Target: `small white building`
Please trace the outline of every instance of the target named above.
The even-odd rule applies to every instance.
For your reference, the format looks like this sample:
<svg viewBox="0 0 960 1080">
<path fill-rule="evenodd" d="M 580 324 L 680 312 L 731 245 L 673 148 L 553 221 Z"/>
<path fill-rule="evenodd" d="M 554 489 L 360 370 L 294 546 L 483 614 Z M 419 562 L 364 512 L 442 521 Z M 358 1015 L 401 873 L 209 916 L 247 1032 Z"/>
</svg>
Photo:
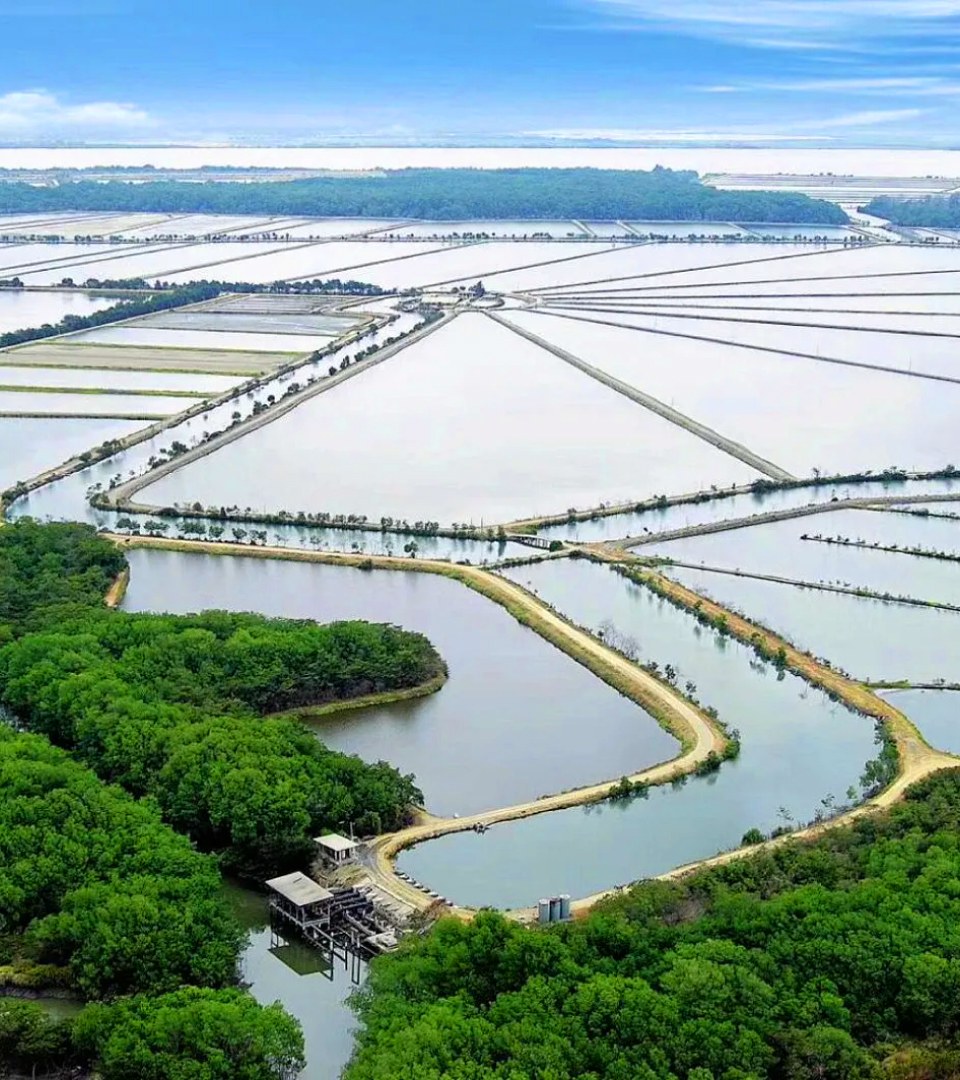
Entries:
<svg viewBox="0 0 960 1080">
<path fill-rule="evenodd" d="M 305 928 L 311 923 L 322 921 L 329 918 L 330 904 L 334 894 L 302 873 L 295 872 L 267 881 L 266 886 L 269 892 L 271 910 L 278 913 L 301 929 Z"/>
<path fill-rule="evenodd" d="M 326 864 L 336 868 L 352 864 L 357 861 L 357 851 L 360 846 L 358 842 L 340 834 L 330 833 L 315 839 L 320 858 Z"/>
</svg>

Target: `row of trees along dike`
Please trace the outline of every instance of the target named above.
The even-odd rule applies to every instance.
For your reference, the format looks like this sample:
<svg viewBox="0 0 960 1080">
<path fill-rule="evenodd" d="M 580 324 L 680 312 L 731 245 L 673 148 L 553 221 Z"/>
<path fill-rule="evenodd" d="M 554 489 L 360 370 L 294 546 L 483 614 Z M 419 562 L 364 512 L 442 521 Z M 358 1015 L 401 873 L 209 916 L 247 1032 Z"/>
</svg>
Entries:
<svg viewBox="0 0 960 1080">
<path fill-rule="evenodd" d="M 126 564 L 121 553 L 86 525 L 36 523 L 26 519 L 0 529 L 0 741 L 0 983 L 23 993 L 56 986 L 104 1004 L 63 1025 L 47 1020 L 35 1003 L 0 1000 L 0 1062 L 26 1068 L 93 1062 L 105 1080 L 178 1077 L 294 1078 L 303 1062 L 299 1027 L 279 1008 L 263 1010 L 237 988 L 237 961 L 245 936 L 221 898 L 220 868 L 261 876 L 304 863 L 310 851 L 309 836 L 349 820 L 359 832 L 399 827 L 421 796 L 411 777 L 328 750 L 293 721 L 263 714 L 372 692 L 419 685 L 442 672 L 442 661 L 424 637 L 392 627 L 360 623 L 317 624 L 217 613 L 185 618 L 126 614 L 105 609 L 102 596 Z"/>
<path fill-rule="evenodd" d="M 398 953 L 376 960 L 355 1004 L 362 1023 L 356 1056 L 344 1073 L 346 1080 L 390 1080 L 394 1077 L 581 1080 L 942 1080 L 960 1076 L 960 773 L 949 770 L 918 784 L 892 809 L 828 832 L 815 842 L 797 841 L 671 882 L 644 882 L 598 905 L 583 919 L 532 932 L 490 911 L 470 924 L 444 919 L 427 936 L 407 943 Z"/>
<path fill-rule="evenodd" d="M 617 219 L 764 222 L 803 224 L 845 224 L 848 216 L 835 204 L 790 192 L 760 191 L 723 191 L 702 183 L 695 172 L 656 168 L 650 171 L 589 169 L 405 169 L 362 175 L 244 183 L 203 183 L 175 180 L 136 183 L 119 180 L 69 180 L 49 187 L 13 182 L 1 185 L 0 213 L 72 210 L 139 212 L 359 216 L 442 220 L 485 219 Z"/>
</svg>

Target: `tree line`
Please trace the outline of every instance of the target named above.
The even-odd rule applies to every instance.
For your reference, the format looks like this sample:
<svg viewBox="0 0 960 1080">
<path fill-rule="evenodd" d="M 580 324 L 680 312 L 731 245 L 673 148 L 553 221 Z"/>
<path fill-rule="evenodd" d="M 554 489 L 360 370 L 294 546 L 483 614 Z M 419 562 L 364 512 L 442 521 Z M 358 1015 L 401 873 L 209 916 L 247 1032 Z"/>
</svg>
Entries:
<svg viewBox="0 0 960 1080">
<path fill-rule="evenodd" d="M 442 671 L 442 662 L 426 639 L 393 627 L 354 622 L 327 625 L 218 613 L 187 617 L 134 615 L 106 610 L 102 595 L 126 564 L 122 554 L 87 525 L 36 523 L 27 518 L 0 529 L 0 980 L 26 989 L 61 986 L 104 1004 L 85 1009 L 75 1021 L 51 1021 L 35 1003 L 0 1000 L 0 1063 L 27 1071 L 92 1063 L 105 1080 L 159 1080 L 173 1075 L 211 1080 L 293 1080 L 304 1063 L 300 1027 L 277 1006 L 263 1009 L 235 986 L 244 933 L 224 904 L 220 867 L 258 873 L 287 868 L 308 857 L 313 832 L 350 822 L 357 831 L 397 827 L 420 794 L 409 775 L 329 750 L 290 720 L 263 718 L 265 713 L 424 681 Z"/>
<path fill-rule="evenodd" d="M 125 299 L 114 305 L 85 315 L 67 314 L 58 323 L 0 333 L 0 349 L 71 332 L 98 327 L 119 321 L 196 303 L 212 299 L 220 294 L 221 288 L 217 284 L 202 282 L 179 287 L 147 296 Z M 18 287 L 8 282 L 0 282 L 0 287 Z"/>
<path fill-rule="evenodd" d="M 677 1080 L 932 1080 L 960 1074 L 960 771 L 950 770 L 914 786 L 900 805 L 808 842 L 789 843 L 673 882 L 644 882 L 571 924 L 532 932 L 490 911 L 469 924 L 445 919 L 427 937 L 408 942 L 399 953 L 373 962 L 369 983 L 355 1001 L 362 1024 L 357 1053 L 344 1074 L 347 1080 L 385 1080 L 398 1076 L 492 1080 L 532 1076 L 563 1080 Z"/>
<path fill-rule="evenodd" d="M 960 228 L 960 196 L 954 195 L 945 196 L 929 196 L 917 199 L 901 199 L 888 196 L 877 196 L 863 207 L 863 211 L 904 227 Z"/>
<path fill-rule="evenodd" d="M 695 172 L 656 168 L 650 171 L 574 169 L 407 169 L 354 177 L 321 177 L 301 180 L 234 183 L 159 180 L 145 183 L 79 180 L 48 187 L 6 182 L 0 190 L 0 213 L 72 210 L 91 211 L 353 216 L 445 220 L 514 218 L 537 219 L 561 218 L 716 221 L 846 224 L 847 216 L 837 205 L 791 192 L 753 191 L 723 191 L 702 183 Z"/>
</svg>

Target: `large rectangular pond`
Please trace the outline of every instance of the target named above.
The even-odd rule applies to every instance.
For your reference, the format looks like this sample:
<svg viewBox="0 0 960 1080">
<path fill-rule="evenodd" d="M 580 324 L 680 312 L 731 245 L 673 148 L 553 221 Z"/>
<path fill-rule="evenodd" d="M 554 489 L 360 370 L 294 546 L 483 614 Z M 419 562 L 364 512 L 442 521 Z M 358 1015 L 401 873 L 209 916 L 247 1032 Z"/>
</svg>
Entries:
<svg viewBox="0 0 960 1080">
<path fill-rule="evenodd" d="M 144 326 L 138 321 L 118 326 L 103 326 L 73 335 L 67 340 L 80 344 L 88 343 L 114 346 L 120 345 L 177 349 L 230 350 L 299 353 L 311 352 L 328 344 L 328 338 L 319 334 L 271 333 L 200 329 L 169 329 Z"/>
<path fill-rule="evenodd" d="M 167 505 L 197 501 L 210 505 L 364 514 L 377 522 L 382 517 L 492 525 L 532 515 L 667 492 L 698 490 L 715 482 L 726 486 L 756 477 L 746 465 L 673 425 L 480 314 L 465 314 L 382 364 L 298 407 L 292 412 L 146 488 L 143 500 Z"/>
<path fill-rule="evenodd" d="M 938 469 L 960 457 L 960 441 L 956 421 L 960 403 L 960 384 L 951 384 L 753 350 L 733 344 L 687 339 L 656 331 L 672 330 L 697 335 L 713 333 L 713 325 L 688 320 L 583 312 L 587 318 L 646 324 L 652 333 L 531 312 L 508 313 L 510 321 L 653 396 L 799 476 L 879 469 L 892 465 L 916 471 Z M 848 357 L 867 360 L 874 354 L 858 351 Z M 917 339 L 882 334 L 908 344 Z"/>
<path fill-rule="evenodd" d="M 187 391 L 217 395 L 225 392 L 242 380 L 235 377 L 173 372 L 137 372 L 100 369 L 43 368 L 38 366 L 8 367 L 0 366 L 0 386 L 8 387 L 13 386 L 110 389 L 116 391 L 132 390 Z"/>
<path fill-rule="evenodd" d="M 427 634 L 449 666 L 450 679 L 439 692 L 427 698 L 343 714 L 313 723 L 318 737 L 327 745 L 374 761 L 382 759 L 415 774 L 430 810 L 447 815 L 465 814 L 533 799 L 541 795 L 602 781 L 672 757 L 678 745 L 647 714 L 487 599 L 451 579 L 426 574 L 363 570 L 293 562 L 137 550 L 130 553 L 131 581 L 124 604 L 125 610 L 187 612 L 205 609 L 254 610 L 269 615 L 330 621 L 355 618 L 392 623 Z"/>
<path fill-rule="evenodd" d="M 13 414 L 34 414 L 94 416 L 168 416 L 182 411 L 194 403 L 189 399 L 151 395 L 126 395 L 119 393 L 72 393 L 17 391 L 0 391 L 0 413 Z"/>
<path fill-rule="evenodd" d="M 566 892 L 579 897 L 621 883 L 662 873 L 674 867 L 736 846 L 752 826 L 767 831 L 789 822 L 809 820 L 830 796 L 844 803 L 848 787 L 857 786 L 864 762 L 875 755 L 873 723 L 846 711 L 795 677 L 761 664 L 747 648 L 698 625 L 693 619 L 603 566 L 565 560 L 518 568 L 509 573 L 579 623 L 633 638 L 643 660 L 677 667 L 681 684 L 692 679 L 700 700 L 717 708 L 721 718 L 741 732 L 742 755 L 711 776 L 651 790 L 648 798 L 556 812 L 494 826 L 486 834 L 456 833 L 420 845 L 400 855 L 400 868 L 452 900 L 469 905 L 530 906 L 541 897 Z"/>
</svg>

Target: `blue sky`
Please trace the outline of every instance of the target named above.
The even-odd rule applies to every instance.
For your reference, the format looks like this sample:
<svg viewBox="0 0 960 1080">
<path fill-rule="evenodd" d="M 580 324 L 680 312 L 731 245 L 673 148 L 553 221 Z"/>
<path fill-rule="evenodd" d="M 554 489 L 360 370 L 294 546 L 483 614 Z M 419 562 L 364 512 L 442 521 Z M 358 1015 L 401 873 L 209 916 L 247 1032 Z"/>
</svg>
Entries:
<svg viewBox="0 0 960 1080">
<path fill-rule="evenodd" d="M 472 0 L 337 1 L 245 0 L 122 0 L 0 0 L 0 138 L 1 142 L 238 140 L 293 142 L 357 135 L 385 142 L 446 136 L 611 138 L 632 141 L 825 141 L 866 144 L 909 142 L 960 146 L 960 0 Z"/>
</svg>

